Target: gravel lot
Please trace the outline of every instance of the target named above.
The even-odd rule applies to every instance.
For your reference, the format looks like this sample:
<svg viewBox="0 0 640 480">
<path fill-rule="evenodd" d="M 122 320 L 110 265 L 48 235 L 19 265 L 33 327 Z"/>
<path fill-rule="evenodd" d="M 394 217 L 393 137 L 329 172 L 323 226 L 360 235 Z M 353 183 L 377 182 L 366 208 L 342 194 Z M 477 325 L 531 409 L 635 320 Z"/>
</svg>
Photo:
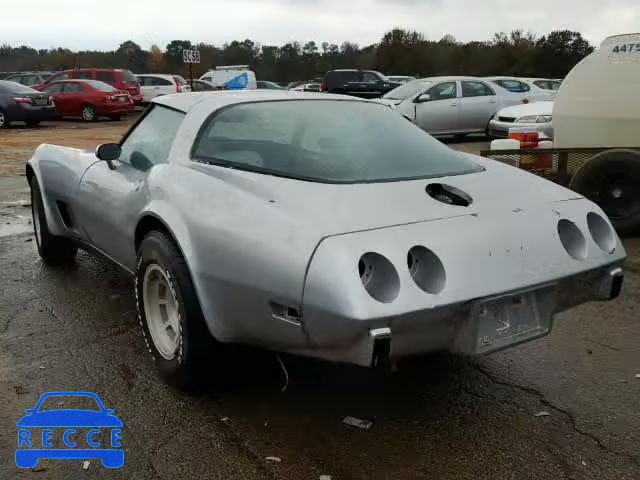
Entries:
<svg viewBox="0 0 640 480">
<path fill-rule="evenodd" d="M 0 133 L 0 405 L 0 478 L 219 479 L 318 479 L 327 474 L 333 479 L 640 479 L 640 361 L 640 239 L 624 240 L 629 256 L 622 296 L 614 302 L 588 304 L 559 316 L 550 336 L 498 354 L 473 360 L 444 355 L 404 361 L 395 374 L 284 356 L 291 380 L 286 389 L 275 356 L 266 352 L 245 352 L 229 367 L 235 383 L 196 396 L 179 393 L 162 383 L 141 338 L 130 277 L 102 259 L 80 254 L 73 268 L 57 270 L 44 266 L 37 256 L 29 222 L 28 192 L 23 174 L 24 162 L 38 143 L 49 142 L 90 149 L 100 142 L 118 140 L 132 120 L 91 124 L 64 122 L 34 129 L 15 128 Z M 80 460 L 41 460 L 33 470 L 18 469 L 14 463 L 17 433 L 15 424 L 26 408 L 32 408 L 43 392 L 67 389 L 93 391 L 123 422 L 124 467 L 107 471 L 94 459 L 85 471 Z M 369 430 L 359 430 L 341 423 L 347 414 L 374 422 Z M 487 144 L 481 137 L 478 142 L 450 144 L 455 148 L 475 152 Z"/>
</svg>

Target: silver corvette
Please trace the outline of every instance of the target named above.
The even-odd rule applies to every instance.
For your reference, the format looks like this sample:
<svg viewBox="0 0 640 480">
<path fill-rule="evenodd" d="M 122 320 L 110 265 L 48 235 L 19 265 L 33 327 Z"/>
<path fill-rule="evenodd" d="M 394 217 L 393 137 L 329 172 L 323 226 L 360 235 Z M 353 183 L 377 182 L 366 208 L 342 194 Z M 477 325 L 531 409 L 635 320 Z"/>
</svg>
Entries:
<svg viewBox="0 0 640 480">
<path fill-rule="evenodd" d="M 580 195 L 510 166 L 451 150 L 390 109 L 378 103 L 328 94 L 257 91 L 180 94 L 158 97 L 118 144 L 103 144 L 95 152 L 42 144 L 25 167 L 32 193 L 33 216 L 39 254 L 46 263 L 56 265 L 72 262 L 78 248 L 103 254 L 135 276 L 136 296 L 141 324 L 147 344 L 166 380 L 185 389 L 202 383 L 221 344 L 237 343 L 365 366 L 379 365 L 403 357 L 441 349 L 478 356 L 549 334 L 554 314 L 589 300 L 609 300 L 619 295 L 625 250 L 601 209 Z"/>
</svg>

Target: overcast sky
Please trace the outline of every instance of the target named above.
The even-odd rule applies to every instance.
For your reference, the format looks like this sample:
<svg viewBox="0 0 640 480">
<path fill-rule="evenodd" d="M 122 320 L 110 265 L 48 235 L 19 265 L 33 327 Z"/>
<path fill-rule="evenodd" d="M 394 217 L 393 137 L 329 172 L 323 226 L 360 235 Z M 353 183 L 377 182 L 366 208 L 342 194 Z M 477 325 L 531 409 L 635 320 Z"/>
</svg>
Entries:
<svg viewBox="0 0 640 480">
<path fill-rule="evenodd" d="M 123 40 L 131 39 L 147 49 L 154 43 L 163 48 L 171 39 L 182 39 L 219 45 L 232 40 L 249 38 L 261 44 L 280 45 L 292 40 L 340 43 L 347 40 L 366 45 L 377 42 L 388 29 L 399 26 L 423 32 L 428 39 L 436 40 L 449 33 L 461 41 L 489 39 L 494 32 L 522 28 L 540 35 L 556 29 L 579 30 L 591 43 L 598 44 L 609 34 L 636 32 L 640 23 L 640 0 L 314 0 L 108 0 L 104 2 L 84 2 L 76 0 L 29 0 L 25 3 L 16 1 L 0 0 L 2 23 L 0 43 L 7 42 L 14 46 L 24 44 L 37 48 L 45 48 L 61 46 L 73 49 L 114 50 Z"/>
</svg>

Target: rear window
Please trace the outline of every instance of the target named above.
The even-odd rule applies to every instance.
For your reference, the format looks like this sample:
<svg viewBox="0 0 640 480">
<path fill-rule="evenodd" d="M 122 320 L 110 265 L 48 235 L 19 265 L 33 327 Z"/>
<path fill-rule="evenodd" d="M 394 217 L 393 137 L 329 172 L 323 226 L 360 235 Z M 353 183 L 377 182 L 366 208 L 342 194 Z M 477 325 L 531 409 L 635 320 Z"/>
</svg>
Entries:
<svg viewBox="0 0 640 480">
<path fill-rule="evenodd" d="M 117 91 L 115 88 L 101 81 L 90 81 L 86 83 L 91 86 L 93 88 L 100 91 L 107 92 L 113 92 Z"/>
<path fill-rule="evenodd" d="M 128 70 L 122 70 L 121 73 L 121 78 L 123 82 L 128 83 L 138 83 L 138 80 L 133 73 Z"/>
<path fill-rule="evenodd" d="M 383 98 L 393 100 L 404 100 L 408 98 L 412 97 L 424 91 L 428 85 L 433 82 L 422 80 L 414 80 L 400 86 L 392 90 L 383 96 Z"/>
<path fill-rule="evenodd" d="M 511 92 L 520 93 L 529 92 L 530 88 L 526 83 L 515 80 L 502 79 L 504 80 L 496 80 L 493 82 Z"/>
<path fill-rule="evenodd" d="M 241 169 L 311 181 L 338 183 L 382 182 L 463 174 L 483 170 L 477 164 L 450 149 L 392 110 L 382 105 L 355 101 L 312 100 L 308 101 L 278 101 L 241 104 L 222 110 L 207 121 L 199 134 L 193 149 L 194 158 L 201 161 Z"/>
<path fill-rule="evenodd" d="M 355 71 L 335 71 L 331 72 L 328 72 L 325 77 L 325 81 L 328 83 L 338 83 L 357 82 L 359 79 L 359 72 Z"/>
<path fill-rule="evenodd" d="M 100 72 L 96 72 L 96 80 L 107 83 L 114 83 L 117 81 L 116 80 L 114 72 L 108 71 L 98 71 Z"/>
</svg>

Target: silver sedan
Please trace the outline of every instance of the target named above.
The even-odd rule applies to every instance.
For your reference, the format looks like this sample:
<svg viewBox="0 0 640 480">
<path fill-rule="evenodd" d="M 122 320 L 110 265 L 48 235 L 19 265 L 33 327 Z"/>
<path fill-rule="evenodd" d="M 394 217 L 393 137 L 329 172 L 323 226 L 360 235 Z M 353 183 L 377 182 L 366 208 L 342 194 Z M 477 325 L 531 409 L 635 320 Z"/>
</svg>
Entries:
<svg viewBox="0 0 640 480">
<path fill-rule="evenodd" d="M 474 133 L 486 133 L 489 121 L 497 111 L 506 106 L 514 105 L 522 102 L 522 97 L 496 85 L 475 77 L 432 77 L 411 81 L 387 93 L 378 101 L 394 108 L 404 116 L 411 120 L 428 133 L 435 135 L 464 135 Z"/>
</svg>

